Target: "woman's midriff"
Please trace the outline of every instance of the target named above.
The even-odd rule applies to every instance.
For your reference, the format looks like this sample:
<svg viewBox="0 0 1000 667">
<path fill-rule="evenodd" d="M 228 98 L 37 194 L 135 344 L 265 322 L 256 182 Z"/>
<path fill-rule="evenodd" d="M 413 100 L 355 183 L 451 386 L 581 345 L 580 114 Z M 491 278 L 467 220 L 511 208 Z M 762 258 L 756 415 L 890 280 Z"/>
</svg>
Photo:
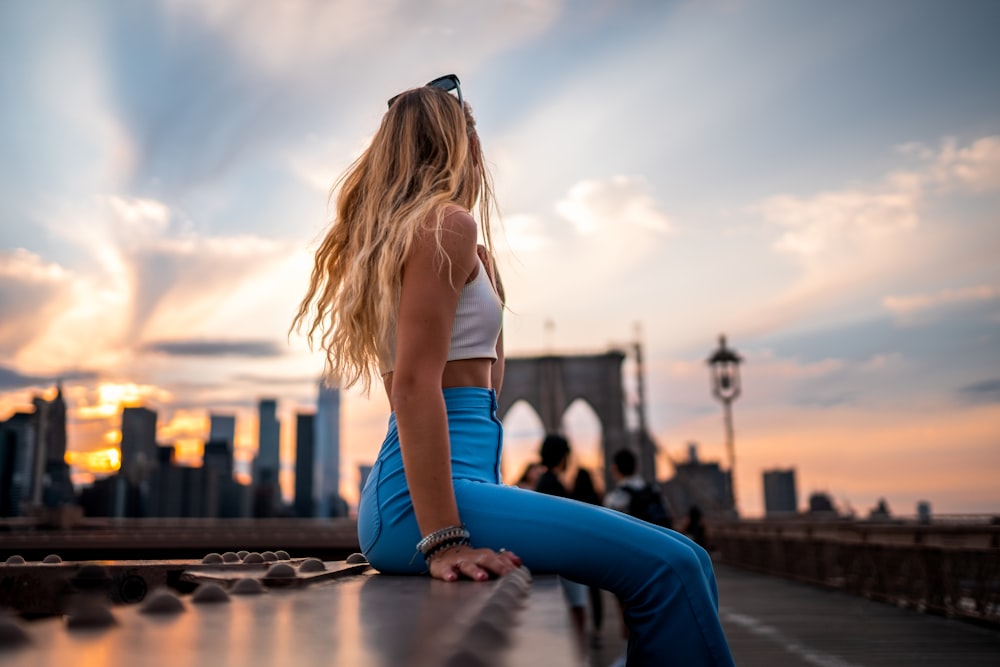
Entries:
<svg viewBox="0 0 1000 667">
<path fill-rule="evenodd" d="M 465 387 L 472 387 L 491 388 L 491 375 L 493 360 L 488 358 L 455 360 L 447 362 L 442 374 L 442 388 Z M 392 389 L 393 371 L 382 376 L 387 396 L 392 396 Z"/>
</svg>

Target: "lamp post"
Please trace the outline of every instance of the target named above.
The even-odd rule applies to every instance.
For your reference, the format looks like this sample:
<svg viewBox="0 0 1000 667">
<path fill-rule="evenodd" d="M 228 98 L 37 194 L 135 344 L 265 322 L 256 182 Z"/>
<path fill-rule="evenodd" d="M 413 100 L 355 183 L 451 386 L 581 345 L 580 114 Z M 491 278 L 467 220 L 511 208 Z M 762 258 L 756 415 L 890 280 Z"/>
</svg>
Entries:
<svg viewBox="0 0 1000 667">
<path fill-rule="evenodd" d="M 735 467 L 734 436 L 732 418 L 731 404 L 741 394 L 741 385 L 739 371 L 739 365 L 743 360 L 737 353 L 726 346 L 726 339 L 724 335 L 719 335 L 719 348 L 708 358 L 707 362 L 711 369 L 712 394 L 723 403 L 727 453 L 729 458 L 730 478 L 730 488 L 733 511 L 737 509 L 735 485 Z"/>
</svg>

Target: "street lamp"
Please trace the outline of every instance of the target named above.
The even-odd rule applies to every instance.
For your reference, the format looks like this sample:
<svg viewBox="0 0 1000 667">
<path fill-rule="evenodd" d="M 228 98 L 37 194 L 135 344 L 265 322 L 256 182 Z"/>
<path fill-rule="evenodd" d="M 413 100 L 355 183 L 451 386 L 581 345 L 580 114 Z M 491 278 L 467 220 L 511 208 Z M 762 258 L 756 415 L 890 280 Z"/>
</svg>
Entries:
<svg viewBox="0 0 1000 667">
<path fill-rule="evenodd" d="M 711 369 L 712 393 L 723 404 L 726 438 L 726 444 L 729 461 L 730 475 L 730 488 L 733 510 L 736 511 L 734 435 L 732 421 L 731 404 L 741 394 L 741 385 L 739 371 L 739 365 L 743 359 L 733 350 L 727 348 L 725 335 L 719 335 L 719 347 L 707 361 Z"/>
</svg>

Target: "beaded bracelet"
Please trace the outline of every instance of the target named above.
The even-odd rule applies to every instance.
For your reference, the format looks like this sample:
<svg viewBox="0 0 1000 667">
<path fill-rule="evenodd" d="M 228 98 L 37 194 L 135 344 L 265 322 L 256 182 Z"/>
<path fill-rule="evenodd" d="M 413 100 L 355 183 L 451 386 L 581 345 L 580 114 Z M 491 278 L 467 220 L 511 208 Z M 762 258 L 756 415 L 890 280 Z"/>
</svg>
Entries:
<svg viewBox="0 0 1000 667">
<path fill-rule="evenodd" d="M 429 565 L 434 557 L 444 552 L 454 548 L 458 548 L 464 546 L 471 546 L 471 541 L 467 538 L 455 538 L 438 543 L 436 546 L 429 549 L 424 555 L 425 562 Z"/>
<path fill-rule="evenodd" d="M 426 560 L 430 553 L 434 551 L 440 546 L 446 544 L 457 544 L 463 541 L 467 544 L 470 538 L 470 534 L 464 525 L 446 527 L 432 532 L 427 535 L 417 543 L 416 550 L 422 554 Z"/>
</svg>

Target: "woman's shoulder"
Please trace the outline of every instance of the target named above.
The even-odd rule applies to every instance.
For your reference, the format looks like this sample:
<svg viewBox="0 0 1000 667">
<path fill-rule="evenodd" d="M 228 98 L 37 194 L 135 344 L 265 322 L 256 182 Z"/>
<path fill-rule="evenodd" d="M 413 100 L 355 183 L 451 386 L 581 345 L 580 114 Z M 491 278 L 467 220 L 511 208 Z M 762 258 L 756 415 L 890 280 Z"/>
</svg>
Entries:
<svg viewBox="0 0 1000 667">
<path fill-rule="evenodd" d="M 465 209 L 455 204 L 447 204 L 444 208 L 440 221 L 442 230 L 458 234 L 465 239 L 471 238 L 474 246 L 478 233 L 478 228 L 474 217 Z"/>
<path fill-rule="evenodd" d="M 478 231 L 477 223 L 468 211 L 456 205 L 448 205 L 442 213 L 437 223 L 441 233 L 435 234 L 442 250 L 455 260 L 459 257 L 469 258 L 463 261 L 475 262 Z"/>
</svg>

